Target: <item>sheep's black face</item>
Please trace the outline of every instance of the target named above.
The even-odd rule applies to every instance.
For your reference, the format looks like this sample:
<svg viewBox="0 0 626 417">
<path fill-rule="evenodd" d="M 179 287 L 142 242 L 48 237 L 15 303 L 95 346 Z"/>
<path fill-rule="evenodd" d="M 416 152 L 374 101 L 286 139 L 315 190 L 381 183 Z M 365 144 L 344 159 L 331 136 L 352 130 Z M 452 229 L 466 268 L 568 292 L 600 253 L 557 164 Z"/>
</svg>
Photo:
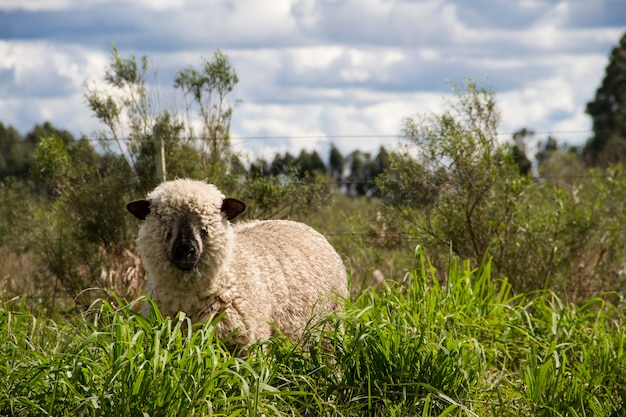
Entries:
<svg viewBox="0 0 626 417">
<path fill-rule="evenodd" d="M 168 234 L 169 247 L 168 248 L 170 261 L 179 269 L 185 271 L 193 269 L 200 260 L 203 252 L 202 230 L 199 224 L 199 221 L 189 214 L 179 216 L 172 229 Z"/>
</svg>

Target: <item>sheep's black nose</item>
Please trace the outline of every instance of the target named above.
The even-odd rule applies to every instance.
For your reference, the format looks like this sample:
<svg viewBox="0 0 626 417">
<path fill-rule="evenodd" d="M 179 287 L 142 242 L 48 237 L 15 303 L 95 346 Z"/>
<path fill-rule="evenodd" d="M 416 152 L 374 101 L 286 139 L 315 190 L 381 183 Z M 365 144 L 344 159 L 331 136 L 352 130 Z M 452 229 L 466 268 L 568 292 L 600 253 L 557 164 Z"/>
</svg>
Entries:
<svg viewBox="0 0 626 417">
<path fill-rule="evenodd" d="M 196 265 L 200 258 L 202 250 L 200 238 L 192 226 L 189 222 L 182 222 L 182 223 L 176 232 L 174 240 L 170 249 L 170 259 L 175 266 L 182 270 L 190 270 Z"/>
<path fill-rule="evenodd" d="M 195 266 L 199 259 L 199 251 L 196 244 L 193 242 L 184 241 L 180 242 L 175 242 L 171 255 L 171 260 L 179 269 L 184 270 L 190 270 Z"/>
<path fill-rule="evenodd" d="M 194 257 L 196 255 L 196 251 L 195 246 L 188 242 L 182 242 L 175 247 L 174 254 L 174 259 L 186 259 Z"/>
</svg>

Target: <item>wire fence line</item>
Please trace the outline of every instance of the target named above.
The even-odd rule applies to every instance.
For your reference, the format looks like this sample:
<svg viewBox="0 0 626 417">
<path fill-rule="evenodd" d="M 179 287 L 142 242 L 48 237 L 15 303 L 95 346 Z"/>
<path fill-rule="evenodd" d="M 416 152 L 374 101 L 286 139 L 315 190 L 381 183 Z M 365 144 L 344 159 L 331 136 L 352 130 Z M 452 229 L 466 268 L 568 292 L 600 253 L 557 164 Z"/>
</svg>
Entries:
<svg viewBox="0 0 626 417">
<path fill-rule="evenodd" d="M 231 148 L 242 147 L 245 142 L 260 141 L 269 142 L 283 140 L 293 140 L 346 139 L 362 141 L 364 139 L 390 139 L 407 140 L 406 135 L 402 134 L 321 134 L 319 135 L 285 135 L 275 136 L 269 135 L 261 136 L 259 135 L 253 136 L 225 137 L 217 139 L 227 139 L 231 141 Z M 549 130 L 532 132 L 532 135 L 540 134 L 559 135 L 589 134 L 595 132 L 591 130 L 586 129 L 584 130 Z M 136 138 L 126 137 L 115 138 L 111 137 L 88 137 L 84 136 L 76 140 L 85 140 L 89 142 L 110 142 L 114 143 L 127 142 L 137 139 Z M 557 179 L 561 180 L 572 179 L 583 179 L 581 175 L 557 176 L 535 176 L 529 177 L 535 180 L 550 180 Z M 32 146 L 37 145 L 25 138 L 21 140 L 16 140 L 0 141 L 0 147 L 15 145 L 28 145 Z M 252 164 L 258 161 L 265 161 L 272 164 L 272 161 L 265 155 L 266 151 L 256 149 L 256 156 L 252 155 L 248 155 Z M 365 183 L 358 180 L 343 179 L 348 182 L 338 185 L 363 184 L 373 186 L 372 182 Z M 196 137 L 184 138 L 185 141 L 204 141 L 206 138 Z M 502 136 L 509 136 L 514 135 L 518 132 L 498 132 L 497 135 Z M 362 154 L 373 154 L 379 149 L 367 149 Z M 276 150 L 269 150 L 272 155 L 279 156 L 280 152 Z M 125 151 L 120 149 L 121 155 Z M 235 151 L 237 156 L 239 151 Z M 251 150 L 243 150 L 246 152 Z"/>
<path fill-rule="evenodd" d="M 384 133 L 382 134 L 315 134 L 293 135 L 273 135 L 227 136 L 214 138 L 220 140 L 264 141 L 271 140 L 308 140 L 331 139 L 404 139 L 408 137 L 404 134 L 400 133 Z M 595 131 L 588 129 L 581 130 L 550 130 L 534 131 L 527 136 L 544 135 L 570 135 L 591 134 Z M 89 142 L 101 142 L 103 141 L 114 142 L 118 141 L 123 142 L 138 140 L 138 138 L 124 137 L 115 138 L 109 137 L 95 137 L 83 136 L 75 139 L 78 140 L 85 140 Z M 24 139 L 22 140 L 11 140 L 0 142 L 3 144 L 33 144 Z M 520 132 L 496 132 L 496 136 L 514 136 Z M 188 137 L 184 140 L 195 141 L 203 141 L 208 138 L 197 137 Z"/>
</svg>

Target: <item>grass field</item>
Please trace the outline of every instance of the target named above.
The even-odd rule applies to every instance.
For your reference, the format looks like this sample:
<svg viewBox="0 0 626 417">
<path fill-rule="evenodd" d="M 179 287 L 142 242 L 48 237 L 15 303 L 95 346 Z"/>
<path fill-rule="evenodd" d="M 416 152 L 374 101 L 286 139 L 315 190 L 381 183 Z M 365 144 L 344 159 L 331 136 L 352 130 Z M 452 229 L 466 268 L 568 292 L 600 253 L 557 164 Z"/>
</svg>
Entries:
<svg viewBox="0 0 626 417">
<path fill-rule="evenodd" d="M 506 282 L 494 282 L 488 261 L 478 270 L 451 260 L 449 271 L 434 271 L 418 250 L 415 269 L 400 283 L 392 283 L 379 289 L 365 289 L 339 313 L 312 325 L 305 338 L 297 343 L 278 338 L 262 343 L 244 358 L 231 356 L 214 336 L 214 323 L 191 331 L 183 314 L 172 320 L 160 318 L 156 310 L 150 320 L 139 316 L 129 305 L 115 306 L 107 302 L 96 303 L 81 319 L 41 320 L 18 308 L 0 307 L 0 415 L 103 416 L 474 416 L 623 416 L 626 393 L 626 372 L 624 308 L 597 298 L 578 306 L 566 305 L 550 292 L 512 295 Z M 438 282 L 445 275 L 446 286 Z"/>
</svg>

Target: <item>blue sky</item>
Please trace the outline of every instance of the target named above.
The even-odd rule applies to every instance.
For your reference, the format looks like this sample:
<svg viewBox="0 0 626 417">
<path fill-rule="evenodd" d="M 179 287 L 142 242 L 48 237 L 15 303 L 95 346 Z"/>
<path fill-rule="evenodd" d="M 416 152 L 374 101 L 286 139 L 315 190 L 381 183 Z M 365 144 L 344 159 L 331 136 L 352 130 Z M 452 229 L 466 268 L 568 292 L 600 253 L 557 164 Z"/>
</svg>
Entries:
<svg viewBox="0 0 626 417">
<path fill-rule="evenodd" d="M 561 141 L 579 145 L 589 137 L 590 120 L 583 110 L 602 80 L 610 52 L 626 30 L 626 0 L 271 0 L 1 0 L 0 5 L 0 121 L 25 133 L 35 124 L 48 120 L 58 127 L 90 136 L 101 127 L 84 104 L 85 83 L 100 83 L 110 58 L 111 44 L 115 43 L 122 56 L 147 55 L 163 89 L 171 87 L 175 71 L 210 58 L 218 47 L 227 54 L 240 79 L 231 100 L 240 100 L 234 111 L 231 132 L 236 147 L 252 156 L 270 158 L 275 151 L 316 149 L 325 154 L 331 141 L 345 153 L 358 149 L 369 152 L 397 142 L 403 117 L 441 111 L 451 90 L 449 80 L 461 83 L 467 77 L 490 81 L 502 114 L 501 132 L 506 133 L 525 127 L 541 132 L 550 132 Z"/>
</svg>

